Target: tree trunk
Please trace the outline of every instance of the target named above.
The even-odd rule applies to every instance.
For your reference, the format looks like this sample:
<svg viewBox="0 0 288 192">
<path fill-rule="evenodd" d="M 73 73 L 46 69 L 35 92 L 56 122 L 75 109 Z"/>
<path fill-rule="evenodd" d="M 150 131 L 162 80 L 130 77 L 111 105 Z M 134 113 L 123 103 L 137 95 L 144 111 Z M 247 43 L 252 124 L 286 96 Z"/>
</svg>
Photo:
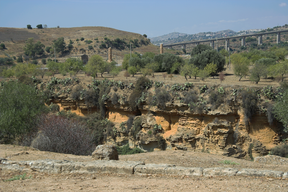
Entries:
<svg viewBox="0 0 288 192">
<path fill-rule="evenodd" d="M 241 81 L 242 77 L 243 76 L 240 76 L 239 81 Z"/>
</svg>

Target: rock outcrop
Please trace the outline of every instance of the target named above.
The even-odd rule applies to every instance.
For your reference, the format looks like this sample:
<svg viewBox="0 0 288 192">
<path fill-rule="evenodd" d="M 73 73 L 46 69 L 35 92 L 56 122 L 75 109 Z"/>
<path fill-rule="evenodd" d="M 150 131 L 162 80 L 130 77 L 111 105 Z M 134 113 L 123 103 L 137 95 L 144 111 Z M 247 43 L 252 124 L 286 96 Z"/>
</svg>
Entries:
<svg viewBox="0 0 288 192">
<path fill-rule="evenodd" d="M 118 153 L 116 147 L 114 145 L 106 144 L 104 145 L 98 145 L 95 150 L 92 154 L 92 158 L 96 160 L 119 160 Z"/>
</svg>

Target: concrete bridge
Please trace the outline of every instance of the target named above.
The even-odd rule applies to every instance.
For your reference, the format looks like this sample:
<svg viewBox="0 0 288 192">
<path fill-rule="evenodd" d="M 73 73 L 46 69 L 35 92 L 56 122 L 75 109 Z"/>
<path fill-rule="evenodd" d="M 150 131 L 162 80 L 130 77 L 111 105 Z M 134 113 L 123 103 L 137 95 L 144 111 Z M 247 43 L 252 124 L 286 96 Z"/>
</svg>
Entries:
<svg viewBox="0 0 288 192">
<path fill-rule="evenodd" d="M 245 38 L 248 37 L 253 36 L 257 36 L 258 38 L 258 45 L 261 45 L 262 43 L 262 36 L 264 35 L 273 34 L 277 34 L 276 41 L 276 42 L 278 45 L 281 41 L 281 33 L 286 32 L 288 32 L 288 30 L 280 30 L 282 31 L 265 32 L 261 33 L 257 33 L 244 35 L 227 37 L 214 39 L 201 40 L 195 41 L 178 43 L 162 45 L 164 47 L 172 48 L 174 46 L 182 46 L 183 49 L 186 49 L 186 45 L 190 44 L 194 44 L 198 45 L 199 43 L 210 42 L 210 46 L 214 49 L 214 43 L 215 41 L 224 40 L 225 42 L 225 50 L 228 50 L 229 48 L 229 40 L 235 38 L 241 38 L 241 46 L 244 46 L 245 48 Z M 161 48 L 161 45 L 160 46 Z"/>
</svg>

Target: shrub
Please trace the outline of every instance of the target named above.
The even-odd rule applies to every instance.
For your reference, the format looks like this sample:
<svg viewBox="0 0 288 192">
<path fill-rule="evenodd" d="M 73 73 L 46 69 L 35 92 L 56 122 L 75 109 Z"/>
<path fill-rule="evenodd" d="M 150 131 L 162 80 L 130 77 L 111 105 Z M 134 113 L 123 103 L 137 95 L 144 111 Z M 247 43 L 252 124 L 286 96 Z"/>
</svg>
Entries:
<svg viewBox="0 0 288 192">
<path fill-rule="evenodd" d="M 88 48 L 90 50 L 94 49 L 93 48 L 93 46 L 89 45 Z"/>
<path fill-rule="evenodd" d="M 137 135 L 142 128 L 142 118 L 140 117 L 138 117 L 134 119 L 134 124 L 131 130 L 131 134 L 135 140 L 136 138 L 137 140 Z"/>
<path fill-rule="evenodd" d="M 27 26 L 27 29 L 32 29 L 32 27 L 29 23 Z"/>
<path fill-rule="evenodd" d="M 155 90 L 156 96 L 155 94 L 157 101 L 157 106 L 160 108 L 164 109 L 166 105 L 166 103 L 170 101 L 171 99 L 171 95 L 163 88 L 158 88 Z"/>
<path fill-rule="evenodd" d="M 256 92 L 255 92 L 251 90 L 244 90 L 241 92 L 242 100 L 242 106 L 244 110 L 245 124 L 247 125 L 252 116 L 256 113 L 257 109 L 257 96 Z"/>
<path fill-rule="evenodd" d="M 252 152 L 252 150 L 254 146 L 251 142 L 248 149 L 248 154 L 249 156 L 252 161 L 254 160 Z"/>
<path fill-rule="evenodd" d="M 1 43 L 0 46 L 0 50 L 2 50 L 6 49 L 5 44 Z"/>
<path fill-rule="evenodd" d="M 218 108 L 224 101 L 224 94 L 217 93 L 216 91 L 212 91 L 210 94 L 209 98 L 209 102 L 212 106 L 212 110 L 214 110 Z"/>
<path fill-rule="evenodd" d="M 141 93 L 145 93 L 150 87 L 151 89 L 152 84 L 150 80 L 148 78 L 144 77 L 140 77 L 137 81 L 135 87 L 135 88 L 131 94 L 129 98 L 129 104 L 132 110 L 135 110 L 139 107 L 137 106 L 141 103 L 138 103 L 139 98 L 144 94 Z"/>
<path fill-rule="evenodd" d="M 5 138 L 9 140 L 35 130 L 38 119 L 38 115 L 44 111 L 45 107 L 43 99 L 37 92 L 34 87 L 17 82 L 12 81 L 5 83 L 1 86 L 0 95 L 0 112 L 1 116 L 0 121 L 0 139 Z"/>
<path fill-rule="evenodd" d="M 84 41 L 84 38 L 82 36 L 80 40 L 83 41 Z"/>
<path fill-rule="evenodd" d="M 86 45 L 87 44 L 90 44 L 94 41 L 90 40 L 85 40 Z"/>
<path fill-rule="evenodd" d="M 141 150 L 142 149 L 136 148 L 131 149 L 129 146 L 129 144 L 128 144 L 121 147 L 116 146 L 118 147 L 116 147 L 119 155 L 135 154 L 141 153 L 145 152 Z"/>
<path fill-rule="evenodd" d="M 44 58 L 41 60 L 42 64 L 46 64 L 46 59 Z"/>
<path fill-rule="evenodd" d="M 84 90 L 83 92 L 83 87 L 80 85 L 75 86 L 72 90 L 71 94 L 71 98 L 75 101 L 81 100 L 83 98 Z"/>
<path fill-rule="evenodd" d="M 91 133 L 85 125 L 79 121 L 73 119 L 68 120 L 68 119 L 60 116 L 50 115 L 41 116 L 41 120 L 39 125 L 41 132 L 39 132 L 38 137 L 32 142 L 32 146 L 39 149 L 39 150 L 55 152 L 71 154 L 80 155 L 86 155 L 90 154 L 94 149 L 93 138 Z"/>
<path fill-rule="evenodd" d="M 36 27 L 39 29 L 42 29 L 43 28 L 42 24 L 38 24 Z"/>
<path fill-rule="evenodd" d="M 288 159 L 288 144 L 283 144 L 278 146 L 277 146 L 271 149 L 271 155 L 275 155 L 283 157 L 287 157 Z"/>
<path fill-rule="evenodd" d="M 118 99 L 119 99 L 117 94 L 115 93 L 114 93 L 111 99 L 111 103 L 114 105 L 117 105 L 118 103 Z"/>
<path fill-rule="evenodd" d="M 59 112 L 60 108 L 59 105 L 51 103 L 49 107 L 49 110 L 54 113 L 57 112 Z"/>
<path fill-rule="evenodd" d="M 189 92 L 188 92 L 184 98 L 183 102 L 186 104 L 190 104 L 190 105 L 197 102 L 198 98 L 198 97 L 195 91 L 191 91 Z"/>
<path fill-rule="evenodd" d="M 158 145 L 161 150 L 165 150 L 167 146 L 167 145 L 166 141 L 163 136 L 158 136 L 157 139 Z"/>
</svg>

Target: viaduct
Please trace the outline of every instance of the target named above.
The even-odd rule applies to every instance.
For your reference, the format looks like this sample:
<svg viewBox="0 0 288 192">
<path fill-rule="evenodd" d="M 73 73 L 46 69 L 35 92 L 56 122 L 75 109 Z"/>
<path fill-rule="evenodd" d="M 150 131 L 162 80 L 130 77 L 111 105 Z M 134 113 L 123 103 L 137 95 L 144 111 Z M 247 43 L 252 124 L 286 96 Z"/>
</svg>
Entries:
<svg viewBox="0 0 288 192">
<path fill-rule="evenodd" d="M 244 46 L 245 48 L 245 38 L 248 37 L 253 36 L 257 36 L 258 38 L 258 45 L 261 45 L 262 43 L 262 37 L 263 35 L 272 34 L 277 34 L 276 41 L 277 44 L 281 43 L 280 42 L 280 34 L 284 32 L 288 32 L 288 30 L 280 30 L 282 31 L 266 32 L 253 34 L 249 34 L 245 35 L 235 36 L 220 38 L 214 39 L 202 40 L 187 42 L 178 43 L 170 44 L 165 44 L 167 45 L 160 44 L 160 50 L 162 46 L 163 47 L 171 48 L 174 46 L 182 46 L 183 49 L 186 49 L 186 45 L 189 44 L 194 44 L 198 45 L 199 43 L 210 42 L 210 46 L 214 49 L 214 41 L 224 40 L 225 42 L 225 50 L 228 50 L 229 48 L 229 40 L 235 38 L 241 38 L 241 46 Z"/>
</svg>

